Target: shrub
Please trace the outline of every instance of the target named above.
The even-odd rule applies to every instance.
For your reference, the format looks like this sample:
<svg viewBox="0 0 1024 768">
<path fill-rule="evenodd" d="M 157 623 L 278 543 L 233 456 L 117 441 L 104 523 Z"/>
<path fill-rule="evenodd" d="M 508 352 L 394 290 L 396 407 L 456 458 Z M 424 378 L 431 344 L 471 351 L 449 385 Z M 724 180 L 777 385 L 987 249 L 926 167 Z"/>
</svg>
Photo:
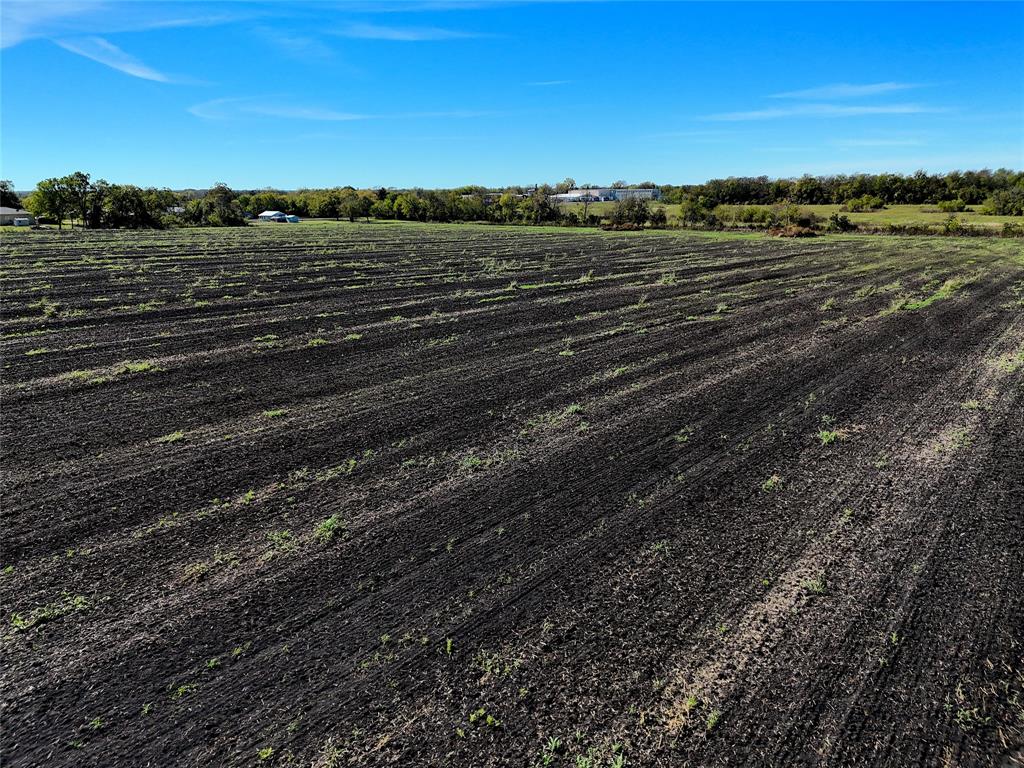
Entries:
<svg viewBox="0 0 1024 768">
<path fill-rule="evenodd" d="M 1018 186 L 1007 190 L 997 191 L 987 199 L 981 209 L 981 213 L 991 215 L 1012 215 L 1017 216 L 1024 215 L 1024 186 Z"/>
<path fill-rule="evenodd" d="M 857 226 L 851 222 L 847 216 L 834 211 L 829 217 L 828 221 L 827 230 L 834 232 L 846 232 L 856 230 Z"/>
<path fill-rule="evenodd" d="M 798 238 L 813 237 L 818 236 L 816 232 L 808 227 L 791 225 L 784 227 L 778 227 L 769 229 L 769 234 L 773 236 L 782 237 L 791 237 Z"/>
<path fill-rule="evenodd" d="M 789 204 L 775 209 L 775 215 L 778 223 L 788 227 L 813 228 L 817 222 L 818 218 L 813 212 L 803 210 L 797 205 L 793 204 Z"/>
<path fill-rule="evenodd" d="M 629 198 L 617 201 L 610 218 L 611 224 L 618 227 L 629 224 L 641 227 L 651 218 L 651 212 L 647 200 L 634 198 Z"/>
<path fill-rule="evenodd" d="M 959 234 L 965 229 L 965 224 L 959 220 L 954 216 L 950 215 L 943 224 L 943 232 L 946 234 Z"/>
<path fill-rule="evenodd" d="M 862 196 L 848 199 L 843 205 L 842 210 L 853 212 L 860 212 L 872 210 L 879 210 L 884 208 L 884 202 L 880 197 L 869 195 Z"/>
<path fill-rule="evenodd" d="M 763 206 L 744 206 L 733 213 L 733 219 L 738 222 L 768 226 L 775 226 L 778 222 L 775 211 L 771 208 Z"/>
<path fill-rule="evenodd" d="M 718 226 L 719 222 L 715 213 L 708 209 L 703 198 L 688 197 L 681 201 L 679 219 L 680 225 L 686 227 L 701 227 L 712 228 Z"/>
<path fill-rule="evenodd" d="M 951 200 L 942 200 L 937 203 L 937 207 L 941 212 L 950 213 L 961 212 L 966 209 L 966 203 L 958 198 Z"/>
</svg>

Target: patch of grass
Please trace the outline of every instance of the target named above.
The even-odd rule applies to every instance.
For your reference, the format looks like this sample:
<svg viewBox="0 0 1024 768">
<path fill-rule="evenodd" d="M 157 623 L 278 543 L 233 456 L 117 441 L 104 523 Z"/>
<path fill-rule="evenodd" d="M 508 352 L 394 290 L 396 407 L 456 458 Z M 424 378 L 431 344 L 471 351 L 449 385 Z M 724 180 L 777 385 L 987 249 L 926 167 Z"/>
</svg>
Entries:
<svg viewBox="0 0 1024 768">
<path fill-rule="evenodd" d="M 460 463 L 461 468 L 466 471 L 473 472 L 486 466 L 484 459 L 474 454 L 470 454 L 462 459 Z"/>
<path fill-rule="evenodd" d="M 909 300 L 907 297 L 901 297 L 892 298 L 889 305 L 878 313 L 878 317 L 885 317 L 896 313 L 903 309 Z"/>
<path fill-rule="evenodd" d="M 819 576 L 806 580 L 800 584 L 803 590 L 809 594 L 820 595 L 826 594 L 827 589 L 827 584 L 823 576 Z"/>
<path fill-rule="evenodd" d="M 1016 353 L 1010 353 L 1003 355 L 996 359 L 995 366 L 1004 373 L 1011 374 L 1015 372 L 1024 365 L 1024 350 Z"/>
<path fill-rule="evenodd" d="M 361 339 L 364 335 L 361 333 L 349 333 L 344 337 L 343 341 L 353 341 Z"/>
<path fill-rule="evenodd" d="M 779 474 L 773 474 L 762 483 L 761 490 L 765 492 L 780 492 L 783 487 L 784 480 Z"/>
<path fill-rule="evenodd" d="M 159 437 L 154 439 L 153 442 L 159 444 L 171 444 L 179 442 L 185 439 L 185 433 L 179 430 Z"/>
<path fill-rule="evenodd" d="M 838 440 L 846 439 L 848 432 L 843 429 L 835 429 L 831 430 L 823 429 L 818 431 L 818 437 L 820 440 L 822 446 L 826 446 Z"/>
<path fill-rule="evenodd" d="M 501 726 L 501 721 L 496 718 L 485 710 L 485 708 L 481 707 L 469 714 L 468 720 L 471 725 L 479 725 L 491 728 L 496 728 Z"/>
<path fill-rule="evenodd" d="M 955 714 L 954 719 L 958 727 L 965 732 L 969 732 L 976 729 L 991 723 L 991 717 L 984 715 L 979 707 L 959 707 Z"/>
<path fill-rule="evenodd" d="M 946 299 L 953 295 L 959 289 L 973 281 L 974 278 L 966 276 L 948 278 L 939 288 L 927 297 L 923 299 L 905 303 L 902 309 L 912 311 L 925 308 L 938 301 Z"/>
<path fill-rule="evenodd" d="M 290 411 L 287 409 L 272 409 L 270 410 L 263 411 L 262 415 L 268 419 L 272 419 L 279 418 L 287 414 Z"/>
<path fill-rule="evenodd" d="M 11 616 L 11 624 L 16 631 L 26 631 L 48 622 L 69 614 L 81 612 L 87 610 L 90 606 L 89 600 L 84 596 L 65 593 L 60 600 L 36 608 L 26 616 L 16 613 Z"/>
<path fill-rule="evenodd" d="M 25 352 L 25 356 L 33 356 L 42 355 L 48 353 L 52 351 L 50 348 L 42 347 L 31 349 Z"/>
<path fill-rule="evenodd" d="M 114 375 L 133 374 L 153 372 L 157 372 L 162 370 L 156 364 L 151 361 L 123 361 L 114 371 Z"/>
<path fill-rule="evenodd" d="M 685 426 L 672 435 L 674 440 L 677 444 L 684 444 L 688 442 L 695 432 L 692 426 Z"/>
<path fill-rule="evenodd" d="M 722 714 L 722 710 L 714 709 L 708 714 L 705 725 L 706 732 L 710 732 L 719 724 Z"/>
<path fill-rule="evenodd" d="M 316 540 L 322 544 L 328 543 L 336 536 L 344 536 L 347 532 L 347 525 L 338 514 L 334 514 L 317 524 L 313 531 L 313 535 Z"/>
<path fill-rule="evenodd" d="M 289 551 L 295 548 L 295 543 L 293 534 L 288 530 L 281 530 L 268 533 L 267 537 L 271 544 L 272 549 L 279 552 Z"/>
<path fill-rule="evenodd" d="M 312 348 L 323 346 L 328 344 L 328 340 L 321 337 L 316 337 L 311 339 L 307 342 L 306 346 Z"/>
</svg>

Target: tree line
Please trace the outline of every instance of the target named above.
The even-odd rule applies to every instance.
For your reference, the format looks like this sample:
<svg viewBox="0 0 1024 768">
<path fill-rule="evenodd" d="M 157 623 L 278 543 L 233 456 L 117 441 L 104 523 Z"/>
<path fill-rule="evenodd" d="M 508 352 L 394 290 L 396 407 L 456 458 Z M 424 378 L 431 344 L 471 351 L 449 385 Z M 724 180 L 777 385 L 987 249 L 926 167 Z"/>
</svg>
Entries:
<svg viewBox="0 0 1024 768">
<path fill-rule="evenodd" d="M 481 221 L 511 224 L 599 225 L 602 217 L 559 207 L 549 196 L 578 187 L 571 177 L 555 185 L 543 184 L 532 188 L 508 187 L 494 191 L 476 185 L 449 189 L 356 189 L 350 186 L 327 189 L 304 189 L 288 192 L 267 189 L 236 191 L 219 182 L 209 189 L 177 191 L 109 183 L 80 171 L 43 180 L 21 201 L 7 182 L 0 182 L 3 205 L 28 208 L 38 219 L 62 226 L 66 220 L 87 228 L 158 228 L 178 226 L 238 226 L 266 210 L 278 210 L 303 217 L 360 219 L 368 218 L 439 222 Z M 700 185 L 655 185 L 652 181 L 630 186 L 618 180 L 613 187 L 660 188 L 663 202 L 680 204 L 679 222 L 684 226 L 716 226 L 715 208 L 722 205 L 767 206 L 842 204 L 849 211 L 873 209 L 889 204 L 933 204 L 950 214 L 972 206 L 984 213 L 1024 216 L 1024 173 L 1001 169 L 930 174 L 869 174 L 802 177 L 798 179 L 772 179 L 766 176 L 713 179 Z M 624 201 L 608 217 L 613 226 L 664 226 L 664 213 L 648 205 Z"/>
<path fill-rule="evenodd" d="M 880 199 L 882 205 L 895 204 L 937 204 L 947 201 L 960 201 L 966 206 L 982 205 L 996 214 L 1021 215 L 1021 204 L 1024 200 L 1024 172 L 1002 169 L 1001 170 L 955 171 L 944 174 L 930 174 L 920 171 L 910 175 L 892 174 L 870 174 L 815 176 L 806 175 L 798 179 L 772 179 L 766 176 L 714 179 L 698 185 L 660 186 L 665 202 L 679 203 L 688 198 L 703 199 L 708 208 L 718 205 L 768 205 L 780 203 L 810 204 L 842 204 L 867 197 Z"/>
</svg>

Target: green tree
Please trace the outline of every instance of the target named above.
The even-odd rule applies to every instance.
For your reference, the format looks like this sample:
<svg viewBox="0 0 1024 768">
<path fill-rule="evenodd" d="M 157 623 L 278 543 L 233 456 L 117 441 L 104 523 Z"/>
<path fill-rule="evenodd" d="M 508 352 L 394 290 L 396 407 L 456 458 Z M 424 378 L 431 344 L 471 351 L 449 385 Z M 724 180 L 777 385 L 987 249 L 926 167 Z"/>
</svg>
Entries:
<svg viewBox="0 0 1024 768">
<path fill-rule="evenodd" d="M 91 205 L 91 196 L 94 190 L 90 180 L 90 175 L 80 171 L 64 176 L 59 181 L 63 187 L 67 198 L 69 211 L 72 215 L 72 228 L 74 220 L 74 214 L 78 214 L 83 227 L 87 227 Z"/>
<path fill-rule="evenodd" d="M 341 194 L 339 209 L 340 215 L 345 216 L 350 222 L 354 222 L 356 218 L 364 216 L 369 216 L 372 204 L 369 199 L 359 194 L 353 189 L 346 189 Z"/>
<path fill-rule="evenodd" d="M 0 206 L 18 209 L 22 208 L 22 202 L 18 195 L 14 191 L 11 180 L 0 180 Z"/>
<path fill-rule="evenodd" d="M 568 192 L 576 188 L 576 180 L 570 177 L 566 177 L 563 181 L 554 186 L 554 191 L 556 194 L 560 194 Z"/>
<path fill-rule="evenodd" d="M 650 207 L 647 200 L 629 197 L 616 202 L 611 215 L 611 221 L 613 225 L 620 226 L 627 224 L 642 227 L 647 223 L 651 215 Z"/>
<path fill-rule="evenodd" d="M 58 177 L 41 180 L 37 185 L 35 190 L 26 197 L 23 205 L 38 218 L 51 218 L 56 220 L 59 229 L 62 229 L 63 220 L 71 206 L 67 188 Z"/>
</svg>

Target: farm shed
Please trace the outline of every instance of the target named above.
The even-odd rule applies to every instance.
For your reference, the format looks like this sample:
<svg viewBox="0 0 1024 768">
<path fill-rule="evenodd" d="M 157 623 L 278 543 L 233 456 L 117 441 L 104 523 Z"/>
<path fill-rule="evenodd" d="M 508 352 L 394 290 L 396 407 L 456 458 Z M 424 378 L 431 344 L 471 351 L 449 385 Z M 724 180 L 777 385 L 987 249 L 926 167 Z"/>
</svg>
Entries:
<svg viewBox="0 0 1024 768">
<path fill-rule="evenodd" d="M 258 215 L 258 219 L 262 221 L 268 221 L 283 222 L 287 220 L 286 214 L 280 211 L 272 211 L 268 210 L 263 212 Z"/>
<path fill-rule="evenodd" d="M 31 213 L 22 209 L 17 209 L 5 206 L 0 208 L 0 225 L 11 225 L 16 224 L 22 226 L 31 225 L 35 224 L 35 220 Z"/>
</svg>

